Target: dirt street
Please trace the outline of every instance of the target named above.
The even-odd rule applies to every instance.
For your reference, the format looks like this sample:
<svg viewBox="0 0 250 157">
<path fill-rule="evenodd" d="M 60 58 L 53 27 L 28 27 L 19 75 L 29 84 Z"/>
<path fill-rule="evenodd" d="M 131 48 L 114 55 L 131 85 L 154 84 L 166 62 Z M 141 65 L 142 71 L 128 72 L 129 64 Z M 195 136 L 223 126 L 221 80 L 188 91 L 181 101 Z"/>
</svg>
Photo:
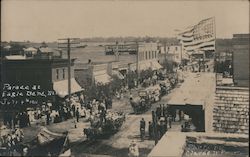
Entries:
<svg viewBox="0 0 250 157">
<path fill-rule="evenodd" d="M 148 122 L 152 120 L 151 111 L 156 109 L 159 103 L 160 104 L 166 104 L 172 95 L 170 93 L 169 95 L 162 97 L 161 101 L 157 102 L 158 103 L 153 104 L 151 109 L 145 113 L 137 115 L 134 114 L 132 108 L 128 102 L 128 98 L 125 97 L 123 100 L 117 101 L 118 104 L 114 105 L 113 104 L 114 110 L 120 110 L 126 113 L 126 120 L 119 132 L 118 132 L 114 135 L 106 139 L 104 139 L 96 141 L 86 141 L 80 142 L 76 144 L 72 147 L 72 155 L 75 156 L 92 156 L 103 155 L 107 156 L 126 157 L 128 156 L 128 147 L 131 141 L 134 140 L 138 143 L 139 147 L 140 155 L 141 156 L 143 157 L 148 155 L 153 147 L 155 143 L 154 140 L 148 140 Z M 141 118 L 144 118 L 146 122 L 146 139 L 143 141 L 141 141 L 139 127 Z"/>
</svg>

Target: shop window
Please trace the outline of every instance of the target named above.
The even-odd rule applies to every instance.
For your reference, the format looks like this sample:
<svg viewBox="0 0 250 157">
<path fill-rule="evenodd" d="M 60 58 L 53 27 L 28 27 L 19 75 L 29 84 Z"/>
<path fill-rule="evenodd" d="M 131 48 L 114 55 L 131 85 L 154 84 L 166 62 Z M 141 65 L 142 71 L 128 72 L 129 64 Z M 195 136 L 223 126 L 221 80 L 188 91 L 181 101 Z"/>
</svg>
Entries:
<svg viewBox="0 0 250 157">
<path fill-rule="evenodd" d="M 63 79 L 65 79 L 65 69 L 61 69 L 63 70 Z"/>
<path fill-rule="evenodd" d="M 59 69 L 56 69 L 56 79 L 59 79 Z"/>
</svg>

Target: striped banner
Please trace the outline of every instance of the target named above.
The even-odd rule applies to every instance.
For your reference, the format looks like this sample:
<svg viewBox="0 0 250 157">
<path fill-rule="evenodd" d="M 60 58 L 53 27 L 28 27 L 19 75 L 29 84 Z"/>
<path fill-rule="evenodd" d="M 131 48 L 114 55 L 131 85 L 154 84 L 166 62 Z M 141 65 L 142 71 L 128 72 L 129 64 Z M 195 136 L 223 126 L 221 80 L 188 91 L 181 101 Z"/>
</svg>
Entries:
<svg viewBox="0 0 250 157">
<path fill-rule="evenodd" d="M 185 30 L 178 34 L 178 40 L 179 38 L 183 47 L 183 50 L 190 54 L 199 52 L 203 51 L 215 51 L 215 18 L 213 17 L 211 18 L 205 19 L 199 22 L 197 25 L 191 26 L 185 29 Z"/>
</svg>

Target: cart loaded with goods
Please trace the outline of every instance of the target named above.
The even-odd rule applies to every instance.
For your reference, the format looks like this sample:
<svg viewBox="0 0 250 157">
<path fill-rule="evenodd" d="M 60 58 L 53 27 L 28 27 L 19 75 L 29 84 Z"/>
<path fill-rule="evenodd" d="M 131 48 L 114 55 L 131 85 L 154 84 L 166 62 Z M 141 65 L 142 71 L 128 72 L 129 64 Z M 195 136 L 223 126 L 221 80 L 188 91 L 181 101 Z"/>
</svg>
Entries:
<svg viewBox="0 0 250 157">
<path fill-rule="evenodd" d="M 116 133 L 120 129 L 122 125 L 125 120 L 125 114 L 121 112 L 119 112 L 107 111 L 105 117 L 101 117 L 101 115 L 95 115 L 95 116 L 91 118 L 91 125 L 89 128 L 85 128 L 83 131 L 84 133 L 87 137 L 87 139 L 92 140 L 100 139 L 111 136 L 112 135 Z"/>
<path fill-rule="evenodd" d="M 138 93 L 138 97 L 132 98 L 130 98 L 130 103 L 134 111 L 134 113 L 139 114 L 145 112 L 151 108 L 153 102 L 154 103 L 160 101 L 161 97 L 161 89 L 159 85 L 154 85 L 156 86 L 152 86 L 139 91 Z"/>
<path fill-rule="evenodd" d="M 163 81 L 161 81 L 159 82 L 160 90 L 160 95 L 163 96 L 170 93 L 170 92 L 172 88 L 169 80 L 167 79 Z"/>
<path fill-rule="evenodd" d="M 148 92 L 146 90 L 142 90 L 138 92 L 139 97 L 131 98 L 130 99 L 130 103 L 134 111 L 134 113 L 139 114 L 144 112 L 151 108 L 152 99 Z"/>
</svg>

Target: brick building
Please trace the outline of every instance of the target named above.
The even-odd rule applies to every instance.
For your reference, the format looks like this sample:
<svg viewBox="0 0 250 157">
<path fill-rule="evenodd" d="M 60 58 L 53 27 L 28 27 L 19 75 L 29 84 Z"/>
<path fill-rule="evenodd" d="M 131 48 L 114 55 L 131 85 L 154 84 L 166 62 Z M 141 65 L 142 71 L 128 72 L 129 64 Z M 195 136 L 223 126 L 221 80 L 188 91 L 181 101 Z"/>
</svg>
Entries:
<svg viewBox="0 0 250 157">
<path fill-rule="evenodd" d="M 249 132 L 249 88 L 241 87 L 233 87 L 217 86 L 216 89 L 215 101 L 213 113 L 213 130 L 216 132 L 233 133 L 244 134 L 248 134 Z"/>
<path fill-rule="evenodd" d="M 234 83 L 238 86 L 250 87 L 249 86 L 249 46 L 249 36 L 250 34 L 234 34 L 233 37 L 233 77 Z"/>
<path fill-rule="evenodd" d="M 19 86 L 24 85 L 32 86 L 33 85 L 39 85 L 42 91 L 53 91 L 56 93 L 53 96 L 45 98 L 41 97 L 37 97 L 37 100 L 43 102 L 49 100 L 55 101 L 58 96 L 62 98 L 66 97 L 68 94 L 68 59 L 62 59 L 57 58 L 53 59 L 28 59 L 22 58 L 8 57 L 2 60 L 2 81 L 1 88 L 3 89 L 4 84 L 17 85 Z M 72 59 L 71 66 L 71 92 L 74 93 L 82 90 L 83 89 L 79 86 L 74 77 L 74 71 L 73 67 L 74 63 L 74 59 Z"/>
</svg>

